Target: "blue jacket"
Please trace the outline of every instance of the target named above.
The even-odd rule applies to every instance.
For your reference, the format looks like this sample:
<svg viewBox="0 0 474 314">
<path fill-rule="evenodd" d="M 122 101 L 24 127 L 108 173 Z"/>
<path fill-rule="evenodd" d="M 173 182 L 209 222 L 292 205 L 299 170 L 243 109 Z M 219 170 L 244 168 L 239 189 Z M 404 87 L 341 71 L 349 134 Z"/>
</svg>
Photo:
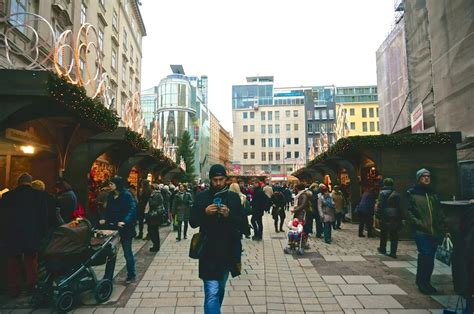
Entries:
<svg viewBox="0 0 474 314">
<path fill-rule="evenodd" d="M 374 213 L 375 202 L 376 200 L 374 192 L 369 191 L 365 192 L 364 192 L 361 198 L 360 202 L 358 206 L 358 211 L 360 214 L 369 215 L 373 215 Z"/>
<path fill-rule="evenodd" d="M 126 224 L 123 228 L 119 228 L 119 233 L 122 238 L 133 238 L 135 235 L 135 224 L 137 219 L 136 210 L 136 203 L 131 193 L 124 189 L 120 191 L 119 197 L 115 199 L 112 192 L 110 192 L 107 198 L 107 203 L 104 218 L 106 220 L 106 224 L 116 226 L 118 222 L 122 221 Z"/>
</svg>

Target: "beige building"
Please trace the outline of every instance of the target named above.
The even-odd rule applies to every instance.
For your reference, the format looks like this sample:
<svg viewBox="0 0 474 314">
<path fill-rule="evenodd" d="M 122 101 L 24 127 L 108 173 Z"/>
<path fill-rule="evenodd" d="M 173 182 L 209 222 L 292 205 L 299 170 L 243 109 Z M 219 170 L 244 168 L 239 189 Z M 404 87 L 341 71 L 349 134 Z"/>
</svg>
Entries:
<svg viewBox="0 0 474 314">
<path fill-rule="evenodd" d="M 210 112 L 210 138 L 209 143 L 210 141 L 209 154 L 209 160 L 210 164 L 215 164 L 219 162 L 219 151 L 220 129 L 220 125 L 218 120 L 212 112 Z"/>
<path fill-rule="evenodd" d="M 219 158 L 218 162 L 223 165 L 227 162 L 232 160 L 231 159 L 231 154 L 230 154 L 233 143 L 231 134 L 222 127 L 222 125 L 219 125 Z"/>
<path fill-rule="evenodd" d="M 137 1 L 131 0 L 43 0 L 39 1 L 27 0 L 0 0 L 0 12 L 2 16 L 28 12 L 40 15 L 50 24 L 57 38 L 65 30 L 72 30 L 74 36 L 68 37 L 66 43 L 75 46 L 70 41 L 77 36 L 82 24 L 89 23 L 94 26 L 96 33 L 90 31 L 86 41 L 96 43 L 102 62 L 102 71 L 107 73 L 110 78 L 110 90 L 112 102 L 111 109 L 116 109 L 121 118 L 125 112 L 125 104 L 135 92 L 140 92 L 141 86 L 142 37 L 147 34 Z M 34 32 L 25 27 L 18 26 L 14 31 L 9 33 L 12 48 L 21 53 L 9 54 L 15 68 L 30 64 L 35 57 L 32 52 L 28 54 L 22 53 L 31 47 Z M 13 15 L 9 26 L 26 22 L 36 30 L 41 38 L 52 38 L 48 25 L 42 21 L 31 21 L 31 16 L 21 15 Z M 87 81 L 87 73 L 96 73 L 97 68 L 95 60 L 97 55 L 92 47 L 90 54 L 80 53 L 79 70 L 83 79 Z M 54 54 L 48 59 L 44 58 L 54 49 L 53 41 L 44 41 L 41 53 L 39 60 L 45 60 L 36 64 L 35 69 L 51 69 Z M 57 55 L 57 64 L 68 68 L 72 61 L 73 53 L 69 50 L 64 48 Z M 6 58 L 5 49 L 0 49 L 0 68 L 13 68 Z M 93 87 L 87 86 L 88 95 L 93 95 L 95 91 Z M 85 37 L 81 38 L 85 42 Z"/>
<path fill-rule="evenodd" d="M 241 166 L 241 173 L 245 175 L 258 175 L 271 174 L 273 180 L 282 180 L 293 171 L 296 165 L 306 162 L 305 147 L 305 118 L 304 105 L 274 105 L 270 106 L 258 106 L 251 109 L 233 109 L 233 163 Z"/>
</svg>

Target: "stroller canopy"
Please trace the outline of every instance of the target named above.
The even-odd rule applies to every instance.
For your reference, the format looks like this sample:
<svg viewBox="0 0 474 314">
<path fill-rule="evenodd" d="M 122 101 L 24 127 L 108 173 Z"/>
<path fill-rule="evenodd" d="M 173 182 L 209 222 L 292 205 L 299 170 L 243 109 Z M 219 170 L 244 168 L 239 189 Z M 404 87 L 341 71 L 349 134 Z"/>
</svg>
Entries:
<svg viewBox="0 0 474 314">
<path fill-rule="evenodd" d="M 45 251 L 43 252 L 45 259 L 70 256 L 81 254 L 89 247 L 92 234 L 91 225 L 86 219 L 77 219 L 66 224 L 59 226 L 53 233 L 49 242 L 46 247 Z"/>
</svg>

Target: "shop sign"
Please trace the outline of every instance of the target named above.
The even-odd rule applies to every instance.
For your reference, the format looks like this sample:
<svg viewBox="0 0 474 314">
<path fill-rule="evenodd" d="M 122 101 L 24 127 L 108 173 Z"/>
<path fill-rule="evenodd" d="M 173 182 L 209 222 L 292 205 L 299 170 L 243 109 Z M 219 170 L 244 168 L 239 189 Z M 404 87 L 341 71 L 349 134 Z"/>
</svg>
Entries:
<svg viewBox="0 0 474 314">
<path fill-rule="evenodd" d="M 22 143 L 26 143 L 39 146 L 42 144 L 40 144 L 41 140 L 36 135 L 31 132 L 26 132 L 10 128 L 7 128 L 5 132 L 5 138 L 10 140 L 17 141 Z"/>
<path fill-rule="evenodd" d="M 424 130 L 423 113 L 423 107 L 421 103 L 412 111 L 410 115 L 411 121 L 411 127 L 412 133 L 416 133 L 421 132 Z"/>
</svg>

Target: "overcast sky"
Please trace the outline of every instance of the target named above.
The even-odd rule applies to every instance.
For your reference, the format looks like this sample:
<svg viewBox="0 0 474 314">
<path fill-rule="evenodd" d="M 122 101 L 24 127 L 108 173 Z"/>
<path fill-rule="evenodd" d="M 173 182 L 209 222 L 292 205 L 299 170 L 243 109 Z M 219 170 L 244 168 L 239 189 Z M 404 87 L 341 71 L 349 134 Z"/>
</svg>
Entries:
<svg viewBox="0 0 474 314">
<path fill-rule="evenodd" d="M 393 0 L 181 0 L 142 0 L 141 12 L 146 26 L 147 34 L 143 41 L 142 89 L 158 85 L 159 81 L 171 73 L 170 64 L 182 64 L 187 75 L 209 75 L 209 107 L 226 129 L 232 131 L 231 96 L 232 85 L 246 83 L 246 76 L 265 75 L 274 75 L 276 87 L 311 85 L 361 85 L 376 84 L 376 71 L 375 52 L 386 37 L 394 20 Z"/>
</svg>

